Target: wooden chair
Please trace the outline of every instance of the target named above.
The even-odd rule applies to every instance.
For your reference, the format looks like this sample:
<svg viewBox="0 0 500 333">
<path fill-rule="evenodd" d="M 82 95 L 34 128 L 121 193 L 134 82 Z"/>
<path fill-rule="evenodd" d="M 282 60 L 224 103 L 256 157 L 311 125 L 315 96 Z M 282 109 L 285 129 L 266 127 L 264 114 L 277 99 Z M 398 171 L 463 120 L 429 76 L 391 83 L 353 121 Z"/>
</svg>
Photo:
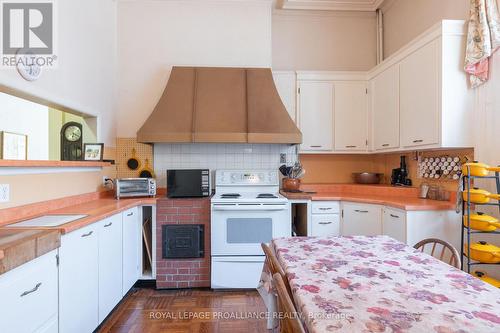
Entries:
<svg viewBox="0 0 500 333">
<path fill-rule="evenodd" d="M 272 276 L 273 276 L 277 273 L 281 275 L 290 298 L 293 300 L 293 296 L 291 288 L 287 277 L 285 272 L 275 255 L 271 248 L 265 243 L 261 243 L 261 246 L 266 257 L 266 263 L 268 266 L 270 270 Z"/>
<path fill-rule="evenodd" d="M 278 306 L 280 326 L 280 333 L 305 333 L 300 317 L 291 299 L 285 286 L 284 280 L 280 274 L 278 273 L 273 275 L 273 280 L 274 286 L 277 292 L 278 298 Z"/>
<path fill-rule="evenodd" d="M 414 248 L 418 250 L 419 249 L 423 252 L 427 244 L 432 244 L 430 255 L 435 257 L 440 260 L 445 262 L 445 254 L 449 249 L 450 254 L 449 259 L 447 263 L 450 265 L 460 269 L 461 265 L 461 261 L 459 252 L 449 243 L 445 241 L 438 239 L 432 238 L 428 238 L 430 239 L 425 239 L 421 241 L 414 245 Z M 436 257 L 435 254 L 437 244 L 440 244 L 442 247 L 439 257 Z"/>
</svg>

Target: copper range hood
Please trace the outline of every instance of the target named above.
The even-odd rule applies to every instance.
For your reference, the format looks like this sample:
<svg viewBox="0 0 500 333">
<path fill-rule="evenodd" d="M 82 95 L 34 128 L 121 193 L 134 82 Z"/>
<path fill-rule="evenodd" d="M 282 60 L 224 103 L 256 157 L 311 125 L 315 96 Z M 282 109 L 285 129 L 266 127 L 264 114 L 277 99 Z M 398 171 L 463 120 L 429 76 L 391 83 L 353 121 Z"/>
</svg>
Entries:
<svg viewBox="0 0 500 333">
<path fill-rule="evenodd" d="M 148 143 L 186 143 L 190 142 L 221 143 L 267 143 L 300 144 L 303 136 L 288 114 L 277 92 L 270 68 L 173 67 L 170 77 L 164 92 L 152 113 L 137 133 L 137 142 Z"/>
</svg>

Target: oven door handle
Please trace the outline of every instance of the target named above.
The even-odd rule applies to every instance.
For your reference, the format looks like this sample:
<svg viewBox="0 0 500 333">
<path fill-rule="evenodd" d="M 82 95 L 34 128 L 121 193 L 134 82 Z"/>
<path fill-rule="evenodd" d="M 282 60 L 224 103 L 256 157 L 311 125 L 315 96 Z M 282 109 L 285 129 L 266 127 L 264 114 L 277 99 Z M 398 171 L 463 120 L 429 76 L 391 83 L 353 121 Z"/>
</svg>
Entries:
<svg viewBox="0 0 500 333">
<path fill-rule="evenodd" d="M 218 205 L 214 204 L 212 209 L 216 211 L 278 211 L 285 210 L 287 209 L 287 205 Z"/>
</svg>

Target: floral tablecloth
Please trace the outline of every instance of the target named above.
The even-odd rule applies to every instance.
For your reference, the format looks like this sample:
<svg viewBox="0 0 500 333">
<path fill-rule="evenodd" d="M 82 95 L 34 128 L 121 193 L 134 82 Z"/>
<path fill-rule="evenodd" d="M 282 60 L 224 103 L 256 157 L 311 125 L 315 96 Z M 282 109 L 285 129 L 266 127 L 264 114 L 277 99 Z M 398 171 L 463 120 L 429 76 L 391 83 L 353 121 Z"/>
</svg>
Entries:
<svg viewBox="0 0 500 333">
<path fill-rule="evenodd" d="M 442 333 L 477 332 L 500 332 L 500 290 L 477 279 L 428 255 L 386 236 L 353 236 L 349 237 L 328 237 L 324 238 L 300 237 L 272 240 L 279 261 L 285 269 L 294 294 L 294 299 L 309 332 L 436 332 Z"/>
</svg>

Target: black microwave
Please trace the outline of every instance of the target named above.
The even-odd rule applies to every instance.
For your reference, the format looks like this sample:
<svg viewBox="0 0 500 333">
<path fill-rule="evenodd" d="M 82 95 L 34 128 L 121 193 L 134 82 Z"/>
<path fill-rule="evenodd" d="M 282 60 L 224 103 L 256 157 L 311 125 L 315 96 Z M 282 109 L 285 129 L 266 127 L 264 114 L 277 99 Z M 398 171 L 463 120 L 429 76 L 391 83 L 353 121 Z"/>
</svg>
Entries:
<svg viewBox="0 0 500 333">
<path fill-rule="evenodd" d="M 210 194 L 210 173 L 208 169 L 177 169 L 175 170 L 167 170 L 167 197 L 172 198 L 204 197 L 209 196 Z"/>
</svg>

